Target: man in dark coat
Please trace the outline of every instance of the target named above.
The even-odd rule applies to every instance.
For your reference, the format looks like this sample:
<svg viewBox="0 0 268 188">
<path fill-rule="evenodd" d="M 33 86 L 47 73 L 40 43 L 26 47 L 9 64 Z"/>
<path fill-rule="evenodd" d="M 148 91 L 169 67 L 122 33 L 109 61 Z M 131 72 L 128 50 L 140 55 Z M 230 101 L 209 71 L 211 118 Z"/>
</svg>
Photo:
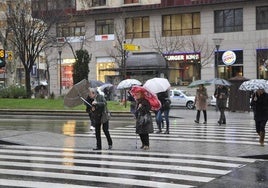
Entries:
<svg viewBox="0 0 268 188">
<path fill-rule="evenodd" d="M 94 88 L 90 88 L 89 91 L 89 96 L 87 100 L 91 106 L 87 105 L 87 110 L 90 115 L 91 120 L 95 127 L 96 144 L 96 148 L 92 149 L 95 150 L 100 150 L 102 149 L 101 134 L 101 124 L 103 124 L 103 131 L 107 139 L 108 143 L 108 149 L 112 149 L 112 140 L 109 131 L 109 121 L 104 122 L 100 121 L 102 120 L 103 111 L 107 109 L 107 104 L 105 99 L 102 95 L 98 94 L 97 90 Z"/>
<path fill-rule="evenodd" d="M 218 123 L 218 125 L 225 124 L 226 124 L 225 110 L 226 108 L 227 100 L 229 96 L 229 92 L 227 87 L 222 85 L 219 85 L 216 89 L 214 93 L 214 95 L 216 99 L 216 104 L 220 112 L 220 117 Z"/>
<path fill-rule="evenodd" d="M 259 138 L 259 142 L 261 146 L 264 146 L 265 132 L 265 128 L 268 118 L 268 94 L 262 89 L 258 89 L 254 94 L 252 99 L 252 103 L 251 104 L 254 110 L 254 117 L 256 129 L 256 131 L 260 137 Z"/>
</svg>

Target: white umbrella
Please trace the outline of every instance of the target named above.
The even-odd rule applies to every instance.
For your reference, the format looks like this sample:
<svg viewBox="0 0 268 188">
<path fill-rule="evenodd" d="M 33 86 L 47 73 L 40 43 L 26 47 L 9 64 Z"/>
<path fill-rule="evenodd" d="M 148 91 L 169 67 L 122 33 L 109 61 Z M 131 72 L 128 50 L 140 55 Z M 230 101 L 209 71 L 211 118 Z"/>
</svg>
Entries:
<svg viewBox="0 0 268 188">
<path fill-rule="evenodd" d="M 163 92 L 169 89 L 171 86 L 169 82 L 166 78 L 154 78 L 147 80 L 143 86 L 143 87 L 147 89 L 153 93 L 158 93 Z"/>
<path fill-rule="evenodd" d="M 109 88 L 113 87 L 113 84 L 109 83 L 106 83 L 100 86 L 99 87 L 102 92 L 105 88 Z"/>
<path fill-rule="evenodd" d="M 239 88 L 239 90 L 250 91 L 255 91 L 259 89 L 264 89 L 268 94 L 268 81 L 267 81 L 263 79 L 252 79 L 247 81 L 246 81 L 241 84 Z"/>
<path fill-rule="evenodd" d="M 126 79 L 124 80 L 123 80 L 118 84 L 117 89 L 121 90 L 122 89 L 128 89 L 132 87 L 134 85 L 142 85 L 142 84 L 139 80 L 133 79 Z"/>
</svg>

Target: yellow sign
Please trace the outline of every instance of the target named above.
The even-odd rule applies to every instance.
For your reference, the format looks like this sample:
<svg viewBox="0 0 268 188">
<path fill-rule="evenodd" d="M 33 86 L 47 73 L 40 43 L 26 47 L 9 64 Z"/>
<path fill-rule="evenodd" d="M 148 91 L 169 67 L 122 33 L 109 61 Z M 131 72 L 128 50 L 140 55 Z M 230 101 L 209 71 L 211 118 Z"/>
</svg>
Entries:
<svg viewBox="0 0 268 188">
<path fill-rule="evenodd" d="M 132 44 L 124 44 L 123 48 L 124 46 L 124 50 L 129 51 L 140 51 L 140 46 Z"/>
<path fill-rule="evenodd" d="M 13 52 L 11 51 L 7 51 L 7 59 L 11 61 L 13 58 Z"/>
<path fill-rule="evenodd" d="M 5 58 L 5 50 L 4 49 L 0 49 L 0 58 Z"/>
</svg>

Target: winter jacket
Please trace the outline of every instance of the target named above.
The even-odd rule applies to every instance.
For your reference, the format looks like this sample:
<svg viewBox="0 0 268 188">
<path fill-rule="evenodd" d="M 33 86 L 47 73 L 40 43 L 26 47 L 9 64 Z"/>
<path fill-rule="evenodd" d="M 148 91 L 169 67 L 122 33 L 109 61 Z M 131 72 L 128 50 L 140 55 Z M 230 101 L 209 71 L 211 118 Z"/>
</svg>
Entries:
<svg viewBox="0 0 268 188">
<path fill-rule="evenodd" d="M 149 114 L 150 119 L 151 117 L 151 113 L 150 111 L 151 107 L 149 101 L 145 100 L 147 99 L 142 98 L 142 99 L 137 100 L 137 108 L 135 113 L 136 119 L 136 133 L 139 134 L 144 134 L 153 133 L 153 126 L 152 119 L 146 124 L 140 124 L 142 116 L 146 115 L 144 114 Z M 138 107 L 140 103 L 141 104 L 143 105 L 140 107 Z"/>
</svg>

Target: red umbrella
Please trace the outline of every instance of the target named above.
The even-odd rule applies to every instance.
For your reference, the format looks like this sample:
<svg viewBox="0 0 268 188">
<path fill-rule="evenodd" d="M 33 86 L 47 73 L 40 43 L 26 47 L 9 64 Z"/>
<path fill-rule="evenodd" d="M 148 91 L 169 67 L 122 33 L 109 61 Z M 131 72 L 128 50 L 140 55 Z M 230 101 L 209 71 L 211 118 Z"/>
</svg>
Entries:
<svg viewBox="0 0 268 188">
<path fill-rule="evenodd" d="M 145 99 L 148 100 L 151 106 L 151 110 L 155 111 L 159 110 L 161 106 L 161 102 L 159 101 L 157 96 L 151 92 L 149 91 L 145 88 L 141 86 L 135 86 L 137 85 L 133 86 L 132 87 L 130 91 L 131 95 L 136 99 L 136 94 L 140 92 L 142 92 L 144 96 Z"/>
</svg>

